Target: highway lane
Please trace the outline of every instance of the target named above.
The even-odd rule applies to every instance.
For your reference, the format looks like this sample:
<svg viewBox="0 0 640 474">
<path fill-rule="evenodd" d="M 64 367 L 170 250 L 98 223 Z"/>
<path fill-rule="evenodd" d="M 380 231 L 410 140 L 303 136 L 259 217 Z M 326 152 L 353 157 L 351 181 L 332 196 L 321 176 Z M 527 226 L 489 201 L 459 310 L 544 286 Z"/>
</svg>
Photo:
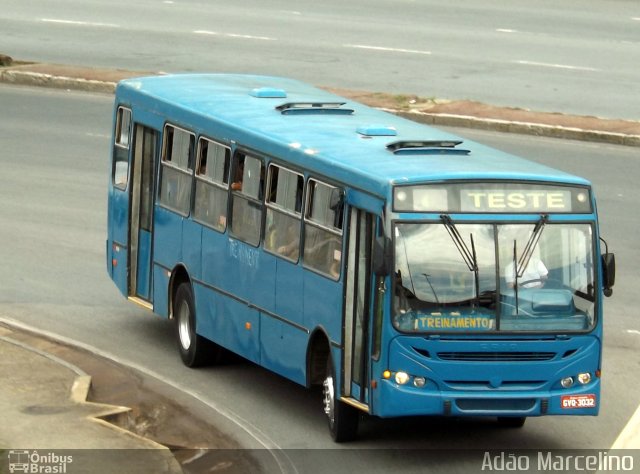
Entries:
<svg viewBox="0 0 640 474">
<path fill-rule="evenodd" d="M 635 0 L 604 2 L 597 0 L 520 0 L 506 4 L 498 0 L 468 0 L 464 2 L 444 2 L 437 0 L 272 1 L 248 0 L 237 2 L 182 0 L 141 0 L 133 3 L 120 0 L 63 0 L 58 2 L 5 0 L 0 15 L 0 42 L 3 52 L 21 59 L 144 70 L 260 73 L 293 77 L 321 85 L 453 99 L 473 99 L 492 104 L 615 118 L 640 119 L 640 8 Z"/>
<path fill-rule="evenodd" d="M 640 329 L 634 306 L 640 279 L 637 270 L 640 260 L 637 238 L 640 220 L 635 204 L 640 196 L 632 177 L 640 175 L 640 160 L 636 149 L 466 130 L 457 133 L 582 175 L 594 181 L 600 200 L 603 233 L 619 258 L 618 279 L 613 298 L 607 300 L 603 403 L 599 418 L 549 417 L 529 420 L 522 431 L 499 430 L 493 421 L 410 418 L 406 420 L 367 419 L 362 425 L 360 440 L 349 447 L 370 448 L 376 451 L 314 451 L 294 451 L 305 448 L 337 448 L 329 439 L 318 392 L 309 391 L 244 361 L 195 371 L 182 367 L 175 348 L 170 324 L 123 300 L 107 276 L 104 253 L 106 229 L 106 193 L 112 96 L 0 86 L 1 173 L 0 210 L 0 318 L 12 319 L 80 343 L 158 377 L 194 396 L 199 410 L 206 406 L 221 425 L 247 446 L 294 449 L 281 454 L 282 469 L 288 472 L 326 472 L 317 457 L 337 467 L 368 465 L 383 472 L 400 464 L 407 473 L 424 469 L 425 455 L 403 455 L 402 460 L 388 448 L 439 449 L 475 447 L 479 449 L 556 449 L 609 448 L 640 402 L 640 383 L 634 375 L 638 372 Z M 456 456 L 438 458 L 438 466 L 451 472 L 469 472 L 469 461 Z"/>
</svg>

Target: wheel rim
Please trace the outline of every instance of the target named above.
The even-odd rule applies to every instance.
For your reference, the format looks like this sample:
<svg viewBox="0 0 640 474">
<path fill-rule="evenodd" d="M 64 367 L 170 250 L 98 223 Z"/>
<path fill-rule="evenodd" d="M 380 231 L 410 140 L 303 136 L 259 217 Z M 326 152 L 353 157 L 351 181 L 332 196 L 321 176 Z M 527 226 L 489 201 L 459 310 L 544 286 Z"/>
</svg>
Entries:
<svg viewBox="0 0 640 474">
<path fill-rule="evenodd" d="M 188 350 L 191 346 L 191 339 L 190 316 L 190 312 L 188 304 L 185 302 L 183 302 L 179 310 L 178 315 L 178 333 L 181 345 L 184 350 Z"/>
<path fill-rule="evenodd" d="M 328 418 L 331 424 L 333 424 L 335 417 L 335 409 L 334 402 L 335 404 L 334 390 L 333 377 L 330 375 L 326 377 L 323 383 L 323 403 L 324 411 Z"/>
</svg>

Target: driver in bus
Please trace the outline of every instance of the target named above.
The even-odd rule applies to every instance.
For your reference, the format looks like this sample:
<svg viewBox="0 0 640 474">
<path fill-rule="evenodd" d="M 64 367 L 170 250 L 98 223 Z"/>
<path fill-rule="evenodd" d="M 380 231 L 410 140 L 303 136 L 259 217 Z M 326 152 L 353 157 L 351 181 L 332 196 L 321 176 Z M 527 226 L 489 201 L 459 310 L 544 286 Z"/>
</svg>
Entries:
<svg viewBox="0 0 640 474">
<path fill-rule="evenodd" d="M 548 270 L 538 255 L 532 255 L 524 271 L 522 276 L 518 278 L 518 287 L 525 288 L 539 288 L 543 287 L 548 277 Z M 514 262 L 510 262 L 505 269 L 505 279 L 509 288 L 514 288 L 516 279 Z"/>
</svg>

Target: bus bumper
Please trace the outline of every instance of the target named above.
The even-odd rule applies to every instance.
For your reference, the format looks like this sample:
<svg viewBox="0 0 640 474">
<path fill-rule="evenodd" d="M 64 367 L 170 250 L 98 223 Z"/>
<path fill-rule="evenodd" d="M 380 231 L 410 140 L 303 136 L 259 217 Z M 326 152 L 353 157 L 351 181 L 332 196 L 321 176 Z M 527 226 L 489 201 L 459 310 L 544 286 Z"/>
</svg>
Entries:
<svg viewBox="0 0 640 474">
<path fill-rule="evenodd" d="M 587 415 L 594 416 L 598 414 L 600 399 L 600 379 L 585 385 L 562 390 L 522 392 L 489 390 L 481 392 L 475 391 L 446 391 L 438 390 L 434 383 L 429 383 L 419 388 L 409 384 L 400 385 L 393 381 L 382 379 L 374 393 L 373 414 L 380 417 L 393 417 L 431 415 L 472 416 L 523 417 L 552 415 Z"/>
</svg>

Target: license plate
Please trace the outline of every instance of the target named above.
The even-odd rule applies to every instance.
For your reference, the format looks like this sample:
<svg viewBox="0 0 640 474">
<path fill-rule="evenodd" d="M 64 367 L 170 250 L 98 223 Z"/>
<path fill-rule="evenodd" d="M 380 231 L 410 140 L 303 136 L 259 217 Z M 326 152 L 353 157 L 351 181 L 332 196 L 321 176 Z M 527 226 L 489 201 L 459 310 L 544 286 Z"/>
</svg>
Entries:
<svg viewBox="0 0 640 474">
<path fill-rule="evenodd" d="M 565 409 L 594 408 L 596 405 L 596 394 L 585 394 L 583 395 L 567 395 L 561 397 L 561 407 Z"/>
</svg>

